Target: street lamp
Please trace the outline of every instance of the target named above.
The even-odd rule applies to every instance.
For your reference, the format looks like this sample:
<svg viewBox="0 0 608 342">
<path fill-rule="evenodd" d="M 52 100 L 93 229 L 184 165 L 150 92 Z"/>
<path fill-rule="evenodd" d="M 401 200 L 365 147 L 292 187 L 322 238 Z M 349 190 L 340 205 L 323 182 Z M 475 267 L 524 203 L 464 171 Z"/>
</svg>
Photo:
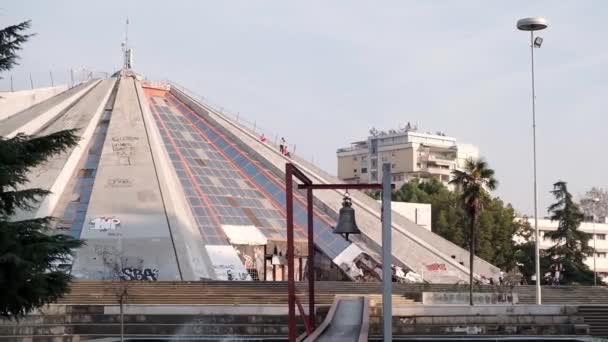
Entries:
<svg viewBox="0 0 608 342">
<path fill-rule="evenodd" d="M 592 221 L 593 243 L 593 262 L 594 282 L 594 286 L 597 286 L 597 279 L 596 262 L 596 258 L 597 254 L 596 249 L 596 242 L 595 221 L 595 214 L 597 203 L 599 202 L 599 198 L 594 197 L 594 198 L 590 199 L 592 200 Z"/>
<path fill-rule="evenodd" d="M 540 269 L 539 232 L 538 226 L 537 189 L 536 143 L 536 127 L 535 112 L 534 59 L 534 47 L 540 48 L 542 44 L 542 38 L 538 37 L 536 42 L 534 38 L 534 31 L 539 31 L 547 28 L 548 24 L 545 18 L 539 17 L 519 19 L 517 25 L 517 29 L 524 31 L 530 31 L 531 64 L 532 86 L 532 117 L 533 139 L 533 156 L 534 190 L 534 208 L 535 230 L 535 247 L 536 299 L 536 304 L 540 305 L 541 303 Z"/>
</svg>

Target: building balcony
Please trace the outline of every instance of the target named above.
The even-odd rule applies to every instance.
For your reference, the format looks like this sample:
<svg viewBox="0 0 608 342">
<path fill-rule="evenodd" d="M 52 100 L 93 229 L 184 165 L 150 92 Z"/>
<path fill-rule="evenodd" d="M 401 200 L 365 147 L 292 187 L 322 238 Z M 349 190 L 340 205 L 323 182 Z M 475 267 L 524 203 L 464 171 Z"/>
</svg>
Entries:
<svg viewBox="0 0 608 342">
<path fill-rule="evenodd" d="M 451 175 L 451 169 L 447 168 L 448 169 L 434 166 L 425 166 L 427 167 L 423 167 L 419 168 L 419 172 L 426 173 L 433 175 L 447 175 L 447 176 Z"/>
<path fill-rule="evenodd" d="M 429 162 L 434 163 L 440 165 L 445 165 L 450 166 L 455 165 L 457 160 L 456 160 L 455 156 L 453 157 L 448 157 L 440 155 L 434 154 L 423 153 L 419 154 L 419 160 L 420 160 L 424 162 Z"/>
</svg>

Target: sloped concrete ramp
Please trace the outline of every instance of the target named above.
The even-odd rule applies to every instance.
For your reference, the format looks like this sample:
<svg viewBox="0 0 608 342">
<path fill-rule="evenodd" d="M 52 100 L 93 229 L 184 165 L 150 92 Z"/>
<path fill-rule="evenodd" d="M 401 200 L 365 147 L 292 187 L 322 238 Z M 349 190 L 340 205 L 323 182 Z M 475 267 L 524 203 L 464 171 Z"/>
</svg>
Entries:
<svg viewBox="0 0 608 342">
<path fill-rule="evenodd" d="M 334 301 L 323 323 L 310 335 L 303 340 L 305 342 L 329 342 L 333 341 L 354 342 L 361 342 L 368 341 L 369 319 L 369 301 L 366 297 L 362 296 L 351 297 L 347 296 L 337 296 Z"/>
</svg>

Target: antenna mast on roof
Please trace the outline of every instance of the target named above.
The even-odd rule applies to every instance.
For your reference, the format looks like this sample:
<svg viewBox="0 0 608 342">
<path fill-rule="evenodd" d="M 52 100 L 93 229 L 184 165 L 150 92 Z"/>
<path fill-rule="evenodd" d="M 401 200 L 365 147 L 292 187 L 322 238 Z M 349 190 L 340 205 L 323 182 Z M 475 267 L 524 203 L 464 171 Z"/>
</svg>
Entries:
<svg viewBox="0 0 608 342">
<path fill-rule="evenodd" d="M 132 69 L 133 59 L 133 52 L 131 48 L 129 46 L 128 37 L 129 19 L 127 16 L 126 20 L 125 33 L 125 39 L 122 45 L 123 45 L 123 57 L 124 55 L 123 68 L 126 69 Z"/>
<path fill-rule="evenodd" d="M 125 47 L 128 51 L 128 31 L 129 23 L 129 19 L 127 16 L 126 20 L 125 33 Z"/>
</svg>

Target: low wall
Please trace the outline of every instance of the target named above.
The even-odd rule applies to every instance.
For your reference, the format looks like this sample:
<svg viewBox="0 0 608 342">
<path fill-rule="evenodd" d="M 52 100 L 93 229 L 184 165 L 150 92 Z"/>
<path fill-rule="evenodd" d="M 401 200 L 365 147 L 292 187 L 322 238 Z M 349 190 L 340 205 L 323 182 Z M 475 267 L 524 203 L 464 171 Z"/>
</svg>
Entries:
<svg viewBox="0 0 608 342">
<path fill-rule="evenodd" d="M 0 120 L 2 120 L 25 109 L 43 101 L 64 91 L 67 90 L 67 85 L 60 85 L 60 86 L 41 88 L 30 90 L 26 90 L 14 92 L 0 92 Z"/>
<path fill-rule="evenodd" d="M 222 340 L 230 336 L 242 338 L 284 340 L 288 332 L 287 307 L 270 306 L 266 308 L 246 305 L 236 307 L 231 305 L 191 306 L 165 306 L 161 305 L 149 306 L 125 305 L 124 321 L 124 333 L 126 338 L 132 337 L 156 339 L 189 338 L 193 340 Z M 49 305 L 19 320 L 0 319 L 0 341 L 78 341 L 96 339 L 111 341 L 119 340 L 121 325 L 119 307 L 115 305 Z M 304 331 L 303 322 L 297 321 L 298 335 Z"/>
<path fill-rule="evenodd" d="M 466 305 L 470 303 L 470 298 L 469 293 L 465 292 L 422 292 L 422 302 L 426 305 L 443 305 L 447 304 Z M 474 304 L 486 305 L 491 304 L 495 305 L 497 304 L 512 305 L 518 303 L 518 297 L 517 293 L 506 293 L 484 292 L 479 293 L 473 293 L 473 300 Z"/>
<path fill-rule="evenodd" d="M 555 335 L 589 335 L 589 327 L 579 313 L 577 306 L 555 305 L 480 305 L 476 306 L 462 305 L 420 305 L 393 308 L 393 323 L 394 335 L 533 335 L 538 336 Z M 380 333 L 381 324 L 381 315 L 373 315 L 371 335 L 376 335 Z"/>
<path fill-rule="evenodd" d="M 412 305 L 393 308 L 393 336 L 416 335 L 494 335 L 563 336 L 588 335 L 589 330 L 576 306 L 552 305 L 485 305 L 475 306 L 461 305 Z M 232 335 L 254 339 L 258 337 L 283 340 L 287 335 L 287 309 L 285 305 L 128 305 L 124 307 L 125 334 L 129 337 L 134 337 L 155 339 L 174 336 L 213 339 Z M 120 307 L 115 304 L 102 305 L 50 305 L 39 310 L 18 321 L 0 320 L 0 341 L 7 337 L 11 341 L 31 341 L 32 337 L 45 338 L 54 337 L 66 342 L 70 338 L 118 338 L 120 329 Z M 382 325 L 381 308 L 376 306 L 370 313 L 370 338 L 375 340 L 381 333 Z M 317 323 L 321 322 L 329 307 L 317 307 Z M 302 320 L 298 320 L 298 334 L 303 332 Z"/>
</svg>

